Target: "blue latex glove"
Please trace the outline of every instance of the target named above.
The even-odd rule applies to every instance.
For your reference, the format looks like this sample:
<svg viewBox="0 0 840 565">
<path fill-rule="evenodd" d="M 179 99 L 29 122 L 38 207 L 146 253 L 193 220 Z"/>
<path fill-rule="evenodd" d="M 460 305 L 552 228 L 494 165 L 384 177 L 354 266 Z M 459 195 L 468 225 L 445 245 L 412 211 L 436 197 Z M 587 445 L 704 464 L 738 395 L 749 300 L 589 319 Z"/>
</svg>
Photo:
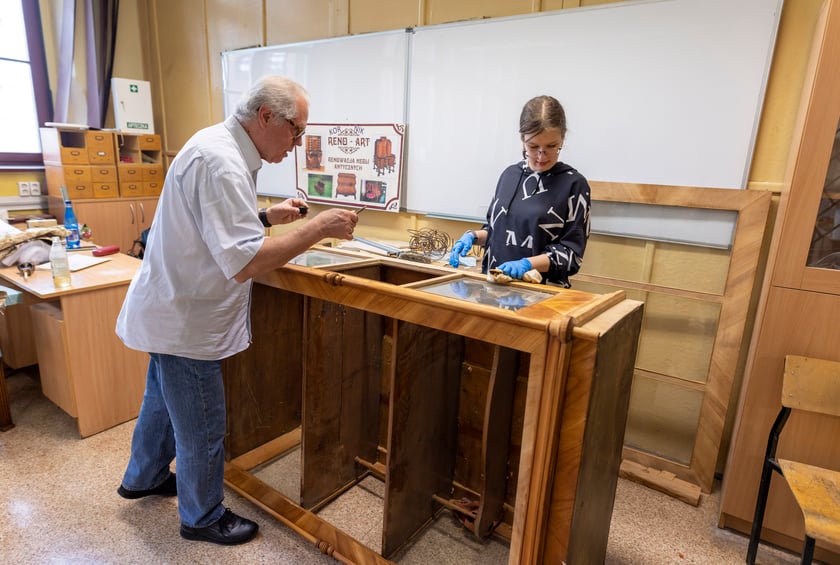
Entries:
<svg viewBox="0 0 840 565">
<path fill-rule="evenodd" d="M 498 269 L 505 273 L 507 275 L 515 279 L 521 279 L 525 273 L 533 268 L 529 259 L 524 258 L 519 260 L 506 262 L 499 265 Z"/>
<path fill-rule="evenodd" d="M 449 262 L 451 266 L 457 268 L 460 263 L 460 257 L 467 255 L 471 249 L 475 241 L 475 235 L 470 231 L 464 233 L 458 241 L 456 241 L 451 250 Z"/>
</svg>

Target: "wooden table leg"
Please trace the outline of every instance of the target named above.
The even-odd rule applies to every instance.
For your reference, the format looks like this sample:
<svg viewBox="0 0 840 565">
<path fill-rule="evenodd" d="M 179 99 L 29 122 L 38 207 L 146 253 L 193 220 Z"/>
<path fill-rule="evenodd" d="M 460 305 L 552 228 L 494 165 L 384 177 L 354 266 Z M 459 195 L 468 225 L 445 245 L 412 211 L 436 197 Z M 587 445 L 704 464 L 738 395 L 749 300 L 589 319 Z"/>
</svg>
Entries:
<svg viewBox="0 0 840 565">
<path fill-rule="evenodd" d="M 3 370 L 2 360 L 0 360 L 0 432 L 6 431 L 14 427 L 11 416 L 7 389 L 6 385 L 4 369 Z"/>
</svg>

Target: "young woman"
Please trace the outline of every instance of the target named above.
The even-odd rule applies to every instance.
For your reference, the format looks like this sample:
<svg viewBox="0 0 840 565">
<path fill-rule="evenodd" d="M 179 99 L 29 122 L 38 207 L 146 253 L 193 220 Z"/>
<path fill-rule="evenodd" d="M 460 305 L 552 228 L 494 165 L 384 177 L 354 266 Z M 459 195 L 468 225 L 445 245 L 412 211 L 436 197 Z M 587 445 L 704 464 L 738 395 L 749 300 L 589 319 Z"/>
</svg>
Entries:
<svg viewBox="0 0 840 565">
<path fill-rule="evenodd" d="M 590 188 L 586 180 L 577 170 L 559 160 L 567 129 L 564 108 L 554 97 L 538 96 L 528 101 L 521 112 L 519 132 L 523 145 L 523 160 L 506 168 L 501 175 L 487 213 L 487 221 L 480 230 L 469 230 L 454 244 L 450 256 L 450 265 L 459 267 L 461 257 L 466 255 L 475 244 L 484 246 L 482 273 L 496 268 L 515 279 L 521 279 L 527 271 L 536 270 L 542 274 L 542 279 L 569 288 L 569 276 L 579 271 L 589 234 L 590 210 Z"/>
</svg>

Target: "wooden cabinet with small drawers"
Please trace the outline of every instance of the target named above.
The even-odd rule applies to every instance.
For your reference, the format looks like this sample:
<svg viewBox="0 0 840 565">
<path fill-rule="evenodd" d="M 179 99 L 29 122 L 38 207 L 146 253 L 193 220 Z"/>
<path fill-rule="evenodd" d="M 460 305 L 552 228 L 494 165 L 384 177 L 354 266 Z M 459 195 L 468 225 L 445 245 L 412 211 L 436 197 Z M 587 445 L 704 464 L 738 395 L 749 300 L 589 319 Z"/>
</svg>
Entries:
<svg viewBox="0 0 840 565">
<path fill-rule="evenodd" d="M 52 128 L 41 128 L 41 140 L 47 180 L 47 193 L 57 197 L 61 196 L 61 187 L 65 186 L 71 200 L 120 197 L 125 198 L 136 198 L 140 196 L 159 196 L 164 178 L 160 135 L 151 134 L 134 134 L 108 131 Z"/>
</svg>

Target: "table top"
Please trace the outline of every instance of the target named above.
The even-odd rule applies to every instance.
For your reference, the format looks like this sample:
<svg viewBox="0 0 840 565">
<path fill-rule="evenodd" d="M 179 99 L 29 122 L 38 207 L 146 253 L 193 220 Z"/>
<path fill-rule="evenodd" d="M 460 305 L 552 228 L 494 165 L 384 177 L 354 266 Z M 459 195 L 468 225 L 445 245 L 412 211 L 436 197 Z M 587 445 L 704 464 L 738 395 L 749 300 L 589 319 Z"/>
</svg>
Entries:
<svg viewBox="0 0 840 565">
<path fill-rule="evenodd" d="M 22 290 L 35 295 L 43 299 L 47 299 L 114 286 L 128 285 L 141 264 L 140 260 L 122 253 L 105 256 L 109 260 L 71 273 L 71 287 L 64 289 L 56 289 L 53 283 L 50 269 L 37 269 L 25 282 L 15 266 L 0 269 L 0 281 L 5 281 Z M 70 251 L 69 254 L 79 254 L 91 257 L 91 250 Z"/>
</svg>

